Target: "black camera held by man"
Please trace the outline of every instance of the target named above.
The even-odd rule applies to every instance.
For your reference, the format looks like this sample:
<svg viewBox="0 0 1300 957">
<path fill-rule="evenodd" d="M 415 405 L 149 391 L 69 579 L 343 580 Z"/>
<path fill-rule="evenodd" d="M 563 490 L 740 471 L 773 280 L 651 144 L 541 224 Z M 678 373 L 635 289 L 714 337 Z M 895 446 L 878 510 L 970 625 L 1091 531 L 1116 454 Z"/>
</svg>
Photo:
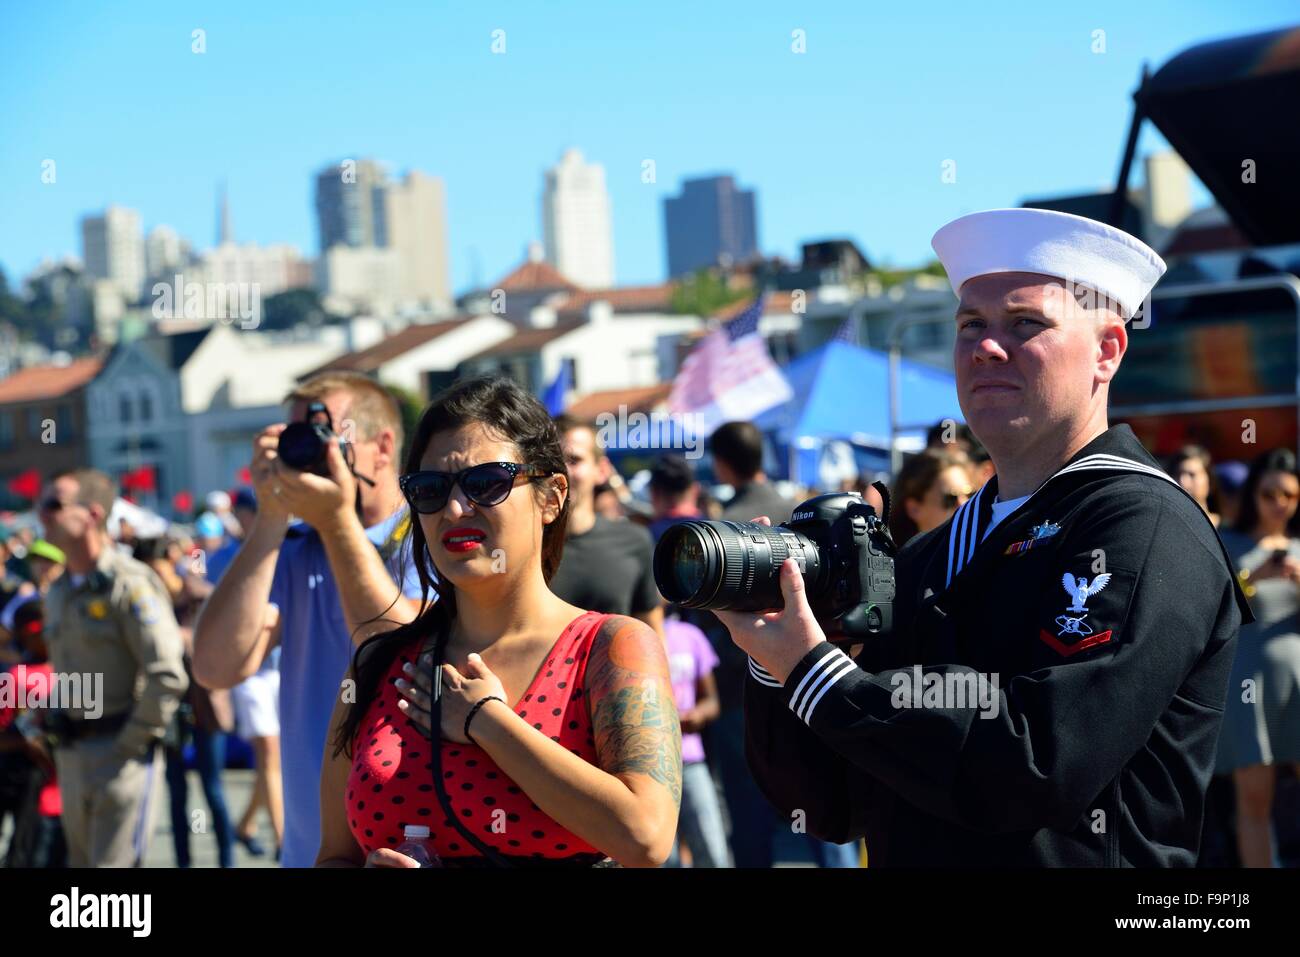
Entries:
<svg viewBox="0 0 1300 957">
<path fill-rule="evenodd" d="M 723 521 L 690 520 L 671 525 L 661 538 L 654 554 L 654 575 L 660 591 L 667 601 L 684 607 L 713 610 L 760 611 L 783 607 L 779 570 L 785 559 L 793 557 L 800 565 L 811 608 L 832 642 L 853 642 L 887 633 L 892 628 L 895 547 L 883 518 L 856 493 L 831 493 L 809 499 L 795 509 L 791 521 L 777 526 Z M 888 493 L 878 484 L 885 506 L 888 511 Z"/>
<path fill-rule="evenodd" d="M 330 413 L 322 401 L 312 401 L 308 406 L 303 421 L 292 423 L 281 432 L 277 447 L 279 458 L 288 466 L 296 470 L 327 477 L 330 473 L 327 458 L 329 441 L 336 437 Z M 339 449 L 348 468 L 355 474 L 354 465 L 355 454 L 350 442 L 339 436 Z"/>
</svg>

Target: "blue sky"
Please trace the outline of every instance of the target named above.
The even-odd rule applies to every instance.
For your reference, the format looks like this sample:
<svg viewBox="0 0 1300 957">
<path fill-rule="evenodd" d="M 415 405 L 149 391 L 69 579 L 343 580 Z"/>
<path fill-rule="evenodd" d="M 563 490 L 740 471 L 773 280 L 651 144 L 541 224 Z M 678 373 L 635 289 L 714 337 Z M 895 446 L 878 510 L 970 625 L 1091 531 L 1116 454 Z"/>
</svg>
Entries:
<svg viewBox="0 0 1300 957">
<path fill-rule="evenodd" d="M 907 266 L 930 258 L 929 238 L 938 226 L 963 212 L 1114 185 L 1141 63 L 1156 66 L 1194 42 L 1291 25 L 1295 6 L 1282 0 L 975 4 L 749 3 L 342 3 L 6 2 L 0 3 L 0 263 L 13 281 L 44 258 L 80 253 L 79 218 L 112 202 L 141 210 L 146 229 L 165 222 L 202 248 L 213 244 L 217 183 L 228 181 L 236 239 L 291 243 L 316 254 L 312 174 L 327 162 L 367 156 L 442 176 L 447 185 L 451 269 L 456 290 L 504 275 L 539 234 L 542 172 L 571 144 L 605 166 L 612 199 L 618 282 L 655 282 L 665 275 L 661 203 L 684 177 L 727 170 L 758 191 L 759 240 L 764 252 L 794 256 L 801 240 L 848 235 L 875 261 Z M 957 183 L 941 183 L 941 163 L 956 160 Z M 191 30 L 206 30 L 206 53 L 192 53 Z M 40 182 L 45 159 L 56 160 L 57 182 Z M 1105 30 L 1106 53 L 1092 54 L 1093 30 Z M 655 160 L 657 182 L 641 182 L 644 159 Z M 790 51 L 795 29 L 805 30 L 806 54 Z M 505 30 L 505 54 L 492 54 L 492 33 Z M 1140 149 L 1162 148 L 1158 134 L 1146 131 Z"/>
</svg>

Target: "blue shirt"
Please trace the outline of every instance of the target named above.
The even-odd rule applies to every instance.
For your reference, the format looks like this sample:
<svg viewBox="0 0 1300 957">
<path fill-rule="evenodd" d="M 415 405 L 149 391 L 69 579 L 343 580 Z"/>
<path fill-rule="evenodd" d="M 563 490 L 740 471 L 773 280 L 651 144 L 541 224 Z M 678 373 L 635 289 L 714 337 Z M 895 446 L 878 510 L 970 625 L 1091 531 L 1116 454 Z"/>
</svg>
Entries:
<svg viewBox="0 0 1300 957">
<path fill-rule="evenodd" d="M 231 538 L 227 540 L 223 545 L 207 557 L 205 565 L 206 578 L 211 584 L 216 585 L 233 561 L 242 544 L 241 540 Z M 259 675 L 278 670 L 281 650 L 278 645 L 267 653 L 258 671 Z"/>
<path fill-rule="evenodd" d="M 231 538 L 225 541 L 217 550 L 206 556 L 205 571 L 207 580 L 214 585 L 218 583 L 231 563 L 242 544 L 241 540 Z"/>
<path fill-rule="evenodd" d="M 320 780 L 330 719 L 354 651 L 349 628 L 345 622 L 339 594 L 319 533 L 303 522 L 292 526 L 280 550 L 269 600 L 278 606 L 281 618 L 280 701 L 282 782 L 285 811 L 282 865 L 286 867 L 314 867 L 320 839 Z M 405 596 L 419 599 L 421 591 L 408 534 L 386 563 L 395 582 L 401 581 Z M 367 538 L 382 547 L 406 513 L 404 508 L 385 521 L 366 529 Z"/>
</svg>

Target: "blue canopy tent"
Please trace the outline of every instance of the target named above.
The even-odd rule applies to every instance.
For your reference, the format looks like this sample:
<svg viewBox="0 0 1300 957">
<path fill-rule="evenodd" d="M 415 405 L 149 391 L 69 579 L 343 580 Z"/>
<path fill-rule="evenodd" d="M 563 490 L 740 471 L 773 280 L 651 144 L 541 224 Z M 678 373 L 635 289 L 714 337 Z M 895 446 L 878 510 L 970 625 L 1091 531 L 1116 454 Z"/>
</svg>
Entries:
<svg viewBox="0 0 1300 957">
<path fill-rule="evenodd" d="M 770 439 L 777 454 L 777 475 L 810 486 L 818 486 L 821 462 L 827 443 L 838 440 L 851 443 L 860 472 L 888 470 L 891 430 L 889 415 L 889 355 L 835 340 L 795 359 L 782 369 L 795 395 L 785 404 L 772 408 L 755 419 L 755 423 Z M 908 426 L 929 425 L 947 418 L 962 421 L 953 374 L 903 358 L 900 365 L 900 420 Z M 919 435 L 918 428 L 905 428 L 901 435 Z"/>
</svg>

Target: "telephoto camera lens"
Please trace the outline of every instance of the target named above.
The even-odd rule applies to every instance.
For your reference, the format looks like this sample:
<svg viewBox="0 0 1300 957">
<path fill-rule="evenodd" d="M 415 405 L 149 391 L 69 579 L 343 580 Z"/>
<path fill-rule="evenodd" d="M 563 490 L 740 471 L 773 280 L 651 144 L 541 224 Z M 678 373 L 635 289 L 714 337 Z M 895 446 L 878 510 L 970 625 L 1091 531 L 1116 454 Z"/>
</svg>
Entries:
<svg viewBox="0 0 1300 957">
<path fill-rule="evenodd" d="M 818 591 L 823 563 L 813 540 L 786 527 L 771 527 L 759 524 L 701 520 L 676 523 L 663 534 L 654 554 L 654 575 L 660 592 L 668 602 L 690 608 L 718 610 L 757 611 L 783 607 L 779 578 L 781 565 L 788 556 L 799 560 L 810 597 Z"/>
</svg>

